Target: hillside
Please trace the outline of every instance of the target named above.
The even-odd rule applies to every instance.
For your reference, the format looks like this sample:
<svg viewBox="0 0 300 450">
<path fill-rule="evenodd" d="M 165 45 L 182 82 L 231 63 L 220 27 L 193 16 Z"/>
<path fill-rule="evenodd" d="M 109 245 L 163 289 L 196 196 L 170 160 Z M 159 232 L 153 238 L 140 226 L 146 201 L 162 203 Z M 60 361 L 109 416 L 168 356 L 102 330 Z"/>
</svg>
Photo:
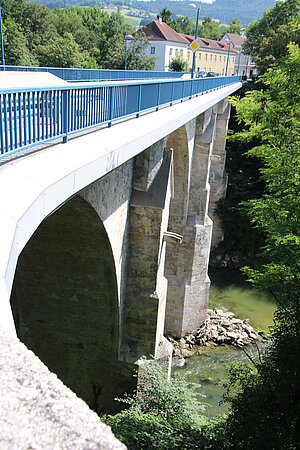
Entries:
<svg viewBox="0 0 300 450">
<path fill-rule="evenodd" d="M 245 27 L 256 19 L 260 19 L 263 15 L 265 10 L 274 6 L 277 0 L 251 0 L 216 0 L 211 4 L 201 3 L 201 18 L 206 16 L 220 20 L 220 22 L 229 24 L 237 16 Z M 57 8 L 63 8 L 74 5 L 85 6 L 98 6 L 102 8 L 106 5 L 113 4 L 121 7 L 125 5 L 153 14 L 157 14 L 165 7 L 169 9 L 173 12 L 173 16 L 180 15 L 185 15 L 195 20 L 195 11 L 189 9 L 188 7 L 190 0 L 185 1 L 163 0 L 140 1 L 136 0 L 46 0 L 35 0 L 39 3 L 46 4 L 50 9 Z"/>
</svg>

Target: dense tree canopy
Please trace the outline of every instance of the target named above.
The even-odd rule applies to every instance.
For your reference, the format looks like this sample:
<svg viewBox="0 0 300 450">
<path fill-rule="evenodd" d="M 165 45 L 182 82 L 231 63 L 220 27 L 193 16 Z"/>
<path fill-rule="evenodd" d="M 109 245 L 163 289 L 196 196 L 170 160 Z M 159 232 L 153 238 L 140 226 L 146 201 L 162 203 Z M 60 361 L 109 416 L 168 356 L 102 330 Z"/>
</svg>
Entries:
<svg viewBox="0 0 300 450">
<path fill-rule="evenodd" d="M 300 44 L 300 24 L 299 20 L 300 14 L 300 0 L 287 0 L 285 1 L 279 0 L 274 7 L 266 12 L 260 21 L 256 21 L 247 29 L 247 40 L 244 46 L 245 53 L 252 55 L 261 73 L 264 73 L 268 68 L 276 66 L 281 57 L 285 56 L 287 51 L 287 46 L 291 41 Z"/>
<path fill-rule="evenodd" d="M 265 244 L 261 250 L 264 259 L 258 267 L 244 269 L 250 279 L 256 287 L 269 290 L 277 300 L 277 309 L 272 336 L 273 340 L 263 361 L 254 368 L 244 367 L 232 368 L 227 400 L 231 402 L 232 410 L 227 421 L 226 430 L 227 448 L 271 448 L 275 449 L 298 448 L 300 441 L 299 427 L 300 413 L 300 386 L 299 382 L 300 360 L 300 307 L 299 303 L 300 281 L 300 142 L 300 48 L 294 44 L 288 44 L 287 54 L 276 69 L 271 69 L 261 78 L 262 89 L 249 91 L 243 99 L 232 100 L 236 108 L 239 121 L 244 122 L 245 129 L 235 136 L 243 143 L 252 142 L 254 137 L 259 143 L 248 152 L 248 156 L 258 158 L 262 163 L 261 176 L 266 186 L 262 196 L 244 203 L 254 226 L 263 231 L 266 237 Z"/>
<path fill-rule="evenodd" d="M 134 32 L 133 28 L 125 23 L 124 17 L 118 13 L 108 14 L 95 7 L 91 8 L 73 7 L 51 11 L 46 6 L 35 3 L 28 3 L 24 0 L 3 0 L 2 5 L 5 57 L 7 65 L 31 65 L 69 67 L 101 68 L 120 69 L 124 68 L 125 58 L 125 36 Z M 148 69 L 153 67 L 153 59 L 147 57 L 145 51 L 146 41 L 139 37 L 139 48 L 135 43 L 130 55 L 130 68 Z"/>
</svg>

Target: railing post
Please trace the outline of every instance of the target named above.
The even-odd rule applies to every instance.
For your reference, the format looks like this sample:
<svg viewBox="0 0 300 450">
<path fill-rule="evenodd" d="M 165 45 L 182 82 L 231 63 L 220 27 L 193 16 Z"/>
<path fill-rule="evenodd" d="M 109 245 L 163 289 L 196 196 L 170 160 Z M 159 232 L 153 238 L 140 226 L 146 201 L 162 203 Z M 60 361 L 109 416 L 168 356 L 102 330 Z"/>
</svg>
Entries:
<svg viewBox="0 0 300 450">
<path fill-rule="evenodd" d="M 171 98 L 170 106 L 172 106 L 173 102 L 174 92 L 174 82 L 172 82 Z"/>
<path fill-rule="evenodd" d="M 69 121 L 69 106 L 70 90 L 65 90 L 63 91 L 62 92 L 62 132 L 64 136 L 63 137 L 63 143 L 65 143 L 68 141 Z"/>
<path fill-rule="evenodd" d="M 113 87 L 109 87 L 109 103 L 108 120 L 108 127 L 110 127 L 112 126 L 113 114 L 113 103 L 114 91 Z"/>
<path fill-rule="evenodd" d="M 136 118 L 138 118 L 140 114 L 141 100 L 141 94 L 142 90 L 141 88 L 141 84 L 139 85 L 138 100 L 137 111 Z"/>
<path fill-rule="evenodd" d="M 191 86 L 189 99 L 191 99 L 193 95 L 193 88 L 194 78 L 192 78 L 191 81 Z"/>
<path fill-rule="evenodd" d="M 161 83 L 158 84 L 158 89 L 157 104 L 156 111 L 158 111 L 160 103 L 161 86 Z"/>
</svg>

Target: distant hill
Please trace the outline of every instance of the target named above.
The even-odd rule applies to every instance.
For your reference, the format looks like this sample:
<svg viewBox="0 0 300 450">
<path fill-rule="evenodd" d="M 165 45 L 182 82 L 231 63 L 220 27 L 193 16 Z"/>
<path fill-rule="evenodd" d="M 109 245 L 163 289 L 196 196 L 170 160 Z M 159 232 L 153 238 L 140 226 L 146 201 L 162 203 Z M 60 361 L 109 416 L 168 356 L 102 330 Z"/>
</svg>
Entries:
<svg viewBox="0 0 300 450">
<path fill-rule="evenodd" d="M 211 4 L 201 3 L 201 19 L 205 16 L 220 20 L 220 22 L 229 24 L 234 18 L 238 17 L 245 28 L 256 19 L 260 19 L 266 10 L 274 6 L 277 0 L 216 0 Z M 104 5 L 113 4 L 118 6 L 127 5 L 145 12 L 157 14 L 165 7 L 169 9 L 173 12 L 173 19 L 178 15 L 184 15 L 189 17 L 194 21 L 196 16 L 195 11 L 189 9 L 188 6 L 192 0 L 144 0 L 91 0 L 33 0 L 39 3 L 46 4 L 50 9 L 57 8 L 65 8 L 72 5 L 85 6 L 98 6 L 103 9 Z M 200 2 L 195 1 L 196 4 L 200 4 Z"/>
<path fill-rule="evenodd" d="M 244 27 L 246 27 L 256 19 L 261 19 L 266 10 L 274 6 L 275 6 L 276 0 L 215 0 L 212 4 L 202 3 L 196 1 L 192 1 L 197 5 L 201 5 L 201 17 L 209 17 L 220 20 L 221 23 L 229 24 L 234 18 L 238 17 L 241 21 Z M 190 0 L 184 1 L 169 0 L 143 1 L 137 1 L 133 0 L 132 4 L 136 4 L 138 9 L 142 9 L 153 12 L 160 12 L 165 6 L 175 14 L 185 15 L 195 20 L 195 11 L 191 11 L 188 6 L 191 2 Z"/>
</svg>

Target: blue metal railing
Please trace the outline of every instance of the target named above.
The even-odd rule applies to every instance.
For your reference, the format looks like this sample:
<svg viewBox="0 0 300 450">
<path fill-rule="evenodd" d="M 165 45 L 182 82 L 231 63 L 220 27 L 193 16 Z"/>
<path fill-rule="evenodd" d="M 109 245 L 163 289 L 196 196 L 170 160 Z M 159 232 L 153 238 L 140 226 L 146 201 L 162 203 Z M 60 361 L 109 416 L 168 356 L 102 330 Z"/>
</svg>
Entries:
<svg viewBox="0 0 300 450">
<path fill-rule="evenodd" d="M 167 72 L 143 70 L 138 71 L 136 70 L 119 70 L 97 69 L 64 68 L 48 67 L 15 66 L 11 66 L 5 65 L 5 71 L 14 71 L 47 72 L 57 76 L 66 81 L 73 82 L 77 82 L 113 80 L 153 79 L 158 78 L 181 78 L 186 72 Z M 4 71 L 4 67 L 0 65 L 0 71 Z"/>
<path fill-rule="evenodd" d="M 106 125 L 110 127 L 114 121 L 138 116 L 142 113 L 155 110 L 168 105 L 191 98 L 202 93 L 234 83 L 241 79 L 237 76 L 200 79 L 141 81 L 134 81 L 107 83 L 74 83 L 67 86 L 55 87 L 0 89 L 0 142 L 1 146 L 0 159 L 15 152 L 39 145 L 61 137 L 65 143 L 68 139 L 68 136 L 97 126 Z"/>
</svg>

